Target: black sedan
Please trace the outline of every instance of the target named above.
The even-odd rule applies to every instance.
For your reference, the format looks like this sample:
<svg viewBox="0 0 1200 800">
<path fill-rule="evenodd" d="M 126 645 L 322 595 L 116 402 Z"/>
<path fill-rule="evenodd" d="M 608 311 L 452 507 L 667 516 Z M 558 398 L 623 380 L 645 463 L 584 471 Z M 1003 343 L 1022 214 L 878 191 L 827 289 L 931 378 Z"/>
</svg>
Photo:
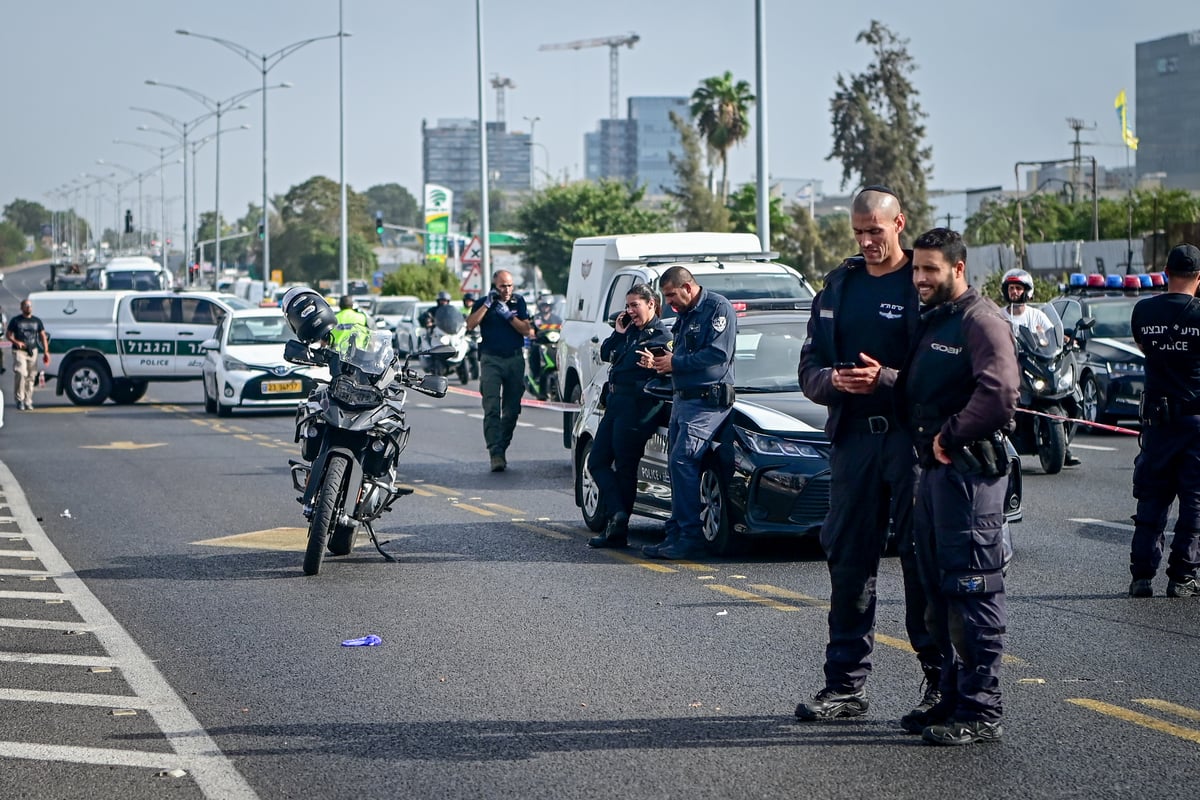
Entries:
<svg viewBox="0 0 1200 800">
<path fill-rule="evenodd" d="M 718 554 L 732 553 L 741 537 L 761 536 L 804 537 L 818 533 L 829 507 L 830 444 L 823 430 L 827 410 L 804 397 L 798 384 L 797 368 L 808 315 L 791 312 L 751 312 L 739 315 L 735 367 L 738 396 L 719 447 L 708 455 L 702 473 L 703 531 L 710 548 Z M 604 528 L 597 489 L 585 465 L 602 412 L 598 407 L 599 389 L 605 375 L 601 372 L 584 393 L 583 407 L 575 425 L 573 455 L 576 502 L 589 529 L 599 532 Z M 640 467 L 634 513 L 665 520 L 670 515 L 671 493 L 667 454 L 668 402 L 662 411 L 659 430 L 648 443 Z M 1010 522 L 1021 519 L 1021 478 L 1019 457 L 1010 449 L 1011 473 L 1005 511 Z"/>
<path fill-rule="evenodd" d="M 1062 319 L 1065 329 L 1069 332 L 1082 317 L 1093 317 L 1096 321 L 1093 329 L 1079 333 L 1083 349 L 1080 355 L 1080 386 L 1083 398 L 1082 415 L 1086 420 L 1109 424 L 1125 419 L 1136 419 L 1145 377 L 1144 356 L 1133 340 L 1130 322 L 1133 306 L 1146 295 L 1102 294 L 1091 296 L 1081 294 L 1060 296 L 1050 302 Z"/>
</svg>

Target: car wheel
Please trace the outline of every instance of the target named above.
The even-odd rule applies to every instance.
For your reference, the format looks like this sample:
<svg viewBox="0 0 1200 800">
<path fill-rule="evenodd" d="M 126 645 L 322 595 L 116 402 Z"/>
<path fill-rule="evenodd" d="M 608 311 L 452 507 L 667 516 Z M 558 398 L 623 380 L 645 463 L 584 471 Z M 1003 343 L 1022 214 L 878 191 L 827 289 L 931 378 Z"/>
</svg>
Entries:
<svg viewBox="0 0 1200 800">
<path fill-rule="evenodd" d="M 563 444 L 565 448 L 570 449 L 572 445 L 572 432 L 579 412 L 571 411 L 563 411 Z M 570 395 L 567 402 L 578 406 L 581 402 L 582 392 L 580 387 L 577 385 L 572 387 Z"/>
<path fill-rule="evenodd" d="M 1089 374 L 1084 377 L 1080 387 L 1082 396 L 1081 409 L 1082 419 L 1091 422 L 1101 422 L 1103 415 L 1101 409 L 1104 404 L 1104 398 L 1098 382 L 1094 375 Z M 1083 426 L 1090 431 L 1094 429 Z"/>
<path fill-rule="evenodd" d="M 209 397 L 207 380 L 202 380 L 202 384 L 204 396 L 204 409 L 206 414 L 213 414 L 217 413 L 217 402 L 215 398 Z"/>
<path fill-rule="evenodd" d="M 148 381 L 142 380 L 122 379 L 114 379 L 110 394 L 111 399 L 118 404 L 132 404 L 144 396 L 148 387 Z"/>
<path fill-rule="evenodd" d="M 575 480 L 577 500 L 580 506 L 585 524 L 591 531 L 599 533 L 604 530 L 607 522 L 601 510 L 600 503 L 599 489 L 587 468 L 587 461 L 592 448 L 592 442 L 588 441 L 583 446 L 576 464 L 576 475 Z"/>
<path fill-rule="evenodd" d="M 231 417 L 233 412 L 233 406 L 228 406 L 221 404 L 218 399 L 216 402 L 216 410 L 218 417 L 225 418 Z"/>
<path fill-rule="evenodd" d="M 112 380 L 106 363 L 97 359 L 83 359 L 72 364 L 61 378 L 66 395 L 73 404 L 86 406 L 101 405 L 109 396 L 112 385 Z"/>
<path fill-rule="evenodd" d="M 721 483 L 717 468 L 715 463 L 708 463 L 704 467 L 700 477 L 700 491 L 702 532 L 710 550 L 719 555 L 730 555 L 736 548 L 737 541 L 730 527 L 729 520 L 728 497 Z"/>
</svg>

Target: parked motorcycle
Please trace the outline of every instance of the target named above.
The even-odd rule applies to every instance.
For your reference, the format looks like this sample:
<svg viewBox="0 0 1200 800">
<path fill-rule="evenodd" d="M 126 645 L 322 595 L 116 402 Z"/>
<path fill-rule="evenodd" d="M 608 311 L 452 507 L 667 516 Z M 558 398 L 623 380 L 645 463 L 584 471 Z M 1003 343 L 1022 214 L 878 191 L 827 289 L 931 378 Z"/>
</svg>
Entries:
<svg viewBox="0 0 1200 800">
<path fill-rule="evenodd" d="M 470 351 L 470 342 L 467 335 L 465 317 L 456 309 L 450 306 L 438 306 L 433 311 L 433 324 L 427 328 L 424 343 L 431 347 L 444 346 L 451 348 L 438 354 L 422 355 L 422 364 L 427 371 L 441 376 L 457 375 L 462 385 L 466 385 L 470 378 L 468 358 Z"/>
<path fill-rule="evenodd" d="M 319 385 L 297 409 L 295 441 L 300 442 L 302 461 L 290 460 L 292 481 L 310 523 L 303 570 L 306 575 L 318 575 L 326 550 L 337 556 L 351 552 L 358 526 L 365 528 L 377 550 L 389 561 L 396 560 L 383 549 L 371 525 L 401 497 L 412 493 L 412 489 L 396 485 L 398 459 L 406 444 L 410 430 L 404 418 L 407 388 L 435 397 L 446 396 L 447 378 L 409 368 L 410 355 L 400 362 L 395 355 L 390 331 L 362 332 L 337 347 L 311 347 L 295 339 L 285 344 L 285 359 L 293 363 L 329 367 L 332 381 Z M 417 355 L 443 357 L 455 352 L 451 346 L 438 346 Z"/>
<path fill-rule="evenodd" d="M 1047 304 L 1039 308 L 1049 323 L 1036 329 L 1025 325 L 1014 326 L 1021 380 L 1018 408 L 1060 417 L 1080 418 L 1082 406 L 1082 394 L 1079 386 L 1078 331 L 1089 329 L 1094 322 L 1091 318 L 1081 319 L 1068 339 L 1062 321 L 1053 307 Z M 1016 416 L 1016 430 L 1010 438 L 1018 453 L 1038 456 L 1045 474 L 1056 474 L 1063 468 L 1069 443 L 1074 434 L 1075 424 L 1019 411 Z"/>
<path fill-rule="evenodd" d="M 526 389 L 534 396 L 541 400 L 550 400 L 556 402 L 561 400 L 556 361 L 558 343 L 561 337 L 561 323 L 547 323 L 538 326 L 530 345 L 530 369 L 526 376 Z M 534 364 L 538 365 L 536 370 L 538 374 L 534 375 Z"/>
</svg>

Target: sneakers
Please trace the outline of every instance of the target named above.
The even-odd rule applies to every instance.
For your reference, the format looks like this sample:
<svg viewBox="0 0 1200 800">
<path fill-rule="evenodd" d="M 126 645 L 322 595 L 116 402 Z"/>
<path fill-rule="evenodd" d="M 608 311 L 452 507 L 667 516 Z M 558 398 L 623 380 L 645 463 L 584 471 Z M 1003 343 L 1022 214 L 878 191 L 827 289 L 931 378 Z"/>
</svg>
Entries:
<svg viewBox="0 0 1200 800">
<path fill-rule="evenodd" d="M 870 705 L 864 688 L 850 693 L 827 688 L 817 693 L 811 701 L 799 703 L 795 713 L 798 719 L 808 721 L 855 717 L 865 715 Z"/>
<path fill-rule="evenodd" d="M 1134 579 L 1131 583 L 1129 589 L 1129 596 L 1135 598 L 1147 598 L 1153 596 L 1152 579 Z M 1193 586 L 1195 585 L 1193 580 Z"/>
<path fill-rule="evenodd" d="M 490 457 L 490 468 L 492 472 L 500 472 L 505 471 L 507 465 L 505 457 L 503 453 L 493 453 Z"/>
<path fill-rule="evenodd" d="M 1200 594 L 1200 587 L 1195 578 L 1190 578 L 1185 581 L 1178 582 L 1173 580 L 1169 580 L 1166 593 L 1168 597 L 1176 598 L 1191 597 Z"/>
<path fill-rule="evenodd" d="M 588 545 L 593 548 L 622 547 L 627 546 L 628 525 L 629 515 L 624 512 L 616 512 L 610 517 L 605 530 L 602 534 L 593 537 L 588 541 Z"/>
<path fill-rule="evenodd" d="M 951 720 L 944 723 L 932 725 L 924 729 L 922 736 L 923 740 L 931 744 L 947 746 L 967 745 L 977 743 L 989 743 L 1002 741 L 1003 727 L 999 721 L 986 721 L 982 720 L 962 721 Z"/>
</svg>

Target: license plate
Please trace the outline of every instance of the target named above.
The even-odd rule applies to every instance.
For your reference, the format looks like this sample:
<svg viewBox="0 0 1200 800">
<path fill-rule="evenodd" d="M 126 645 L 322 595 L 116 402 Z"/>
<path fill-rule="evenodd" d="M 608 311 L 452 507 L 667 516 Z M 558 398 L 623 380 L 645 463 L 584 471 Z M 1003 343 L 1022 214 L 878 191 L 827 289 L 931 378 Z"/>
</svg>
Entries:
<svg viewBox="0 0 1200 800">
<path fill-rule="evenodd" d="M 263 394 L 297 393 L 302 391 L 302 383 L 298 380 L 290 381 L 267 381 L 262 384 L 262 390 Z"/>
</svg>

